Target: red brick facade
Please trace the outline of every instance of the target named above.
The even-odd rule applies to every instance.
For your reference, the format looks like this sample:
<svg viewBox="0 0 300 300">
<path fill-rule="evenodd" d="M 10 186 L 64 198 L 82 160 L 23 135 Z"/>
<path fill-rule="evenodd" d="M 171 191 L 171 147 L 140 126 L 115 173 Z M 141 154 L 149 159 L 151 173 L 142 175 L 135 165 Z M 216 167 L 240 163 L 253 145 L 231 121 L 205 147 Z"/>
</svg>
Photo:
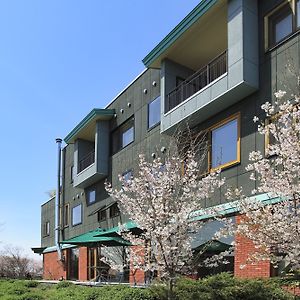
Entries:
<svg viewBox="0 0 300 300">
<path fill-rule="evenodd" d="M 53 280 L 67 279 L 67 270 L 64 263 L 58 260 L 58 257 L 57 252 L 49 252 L 51 253 L 47 253 L 43 254 L 43 277 L 44 279 Z M 68 259 L 66 249 L 65 251 L 64 249 L 63 254 L 64 255 L 66 260 Z"/>
<path fill-rule="evenodd" d="M 138 270 L 140 269 L 133 270 L 132 258 L 131 256 L 130 265 L 130 276 L 129 281 L 131 285 L 138 284 L 144 284 L 145 280 L 145 275 L 143 270 Z M 131 249 L 131 254 L 133 250 L 135 254 L 135 255 L 139 255 L 143 261 L 145 253 L 145 248 L 142 246 L 132 246 Z"/>
<path fill-rule="evenodd" d="M 235 240 L 235 246 L 234 269 L 234 275 L 238 277 L 246 278 L 265 277 L 270 277 L 271 267 L 269 261 L 262 261 L 251 264 L 247 263 L 247 259 L 249 254 L 254 252 L 255 248 L 253 242 L 247 238 L 240 235 L 236 235 Z M 240 222 L 242 217 L 243 216 L 236 216 L 236 222 Z"/>
<path fill-rule="evenodd" d="M 87 281 L 88 279 L 88 248 L 86 247 L 80 247 L 79 250 L 79 254 L 78 269 L 79 281 Z"/>
</svg>

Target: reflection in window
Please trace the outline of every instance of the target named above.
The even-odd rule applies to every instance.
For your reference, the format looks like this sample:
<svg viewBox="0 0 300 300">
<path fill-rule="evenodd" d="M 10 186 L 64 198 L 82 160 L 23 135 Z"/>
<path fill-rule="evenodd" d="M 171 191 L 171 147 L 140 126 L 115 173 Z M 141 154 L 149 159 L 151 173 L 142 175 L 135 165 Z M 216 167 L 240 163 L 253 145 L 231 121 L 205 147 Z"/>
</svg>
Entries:
<svg viewBox="0 0 300 300">
<path fill-rule="evenodd" d="M 73 226 L 78 224 L 82 223 L 82 205 L 80 205 L 82 204 L 78 205 L 74 207 L 73 206 L 72 213 L 72 224 Z"/>
<path fill-rule="evenodd" d="M 110 218 L 115 217 L 120 215 L 120 211 L 117 203 L 113 204 L 110 208 Z"/>
<path fill-rule="evenodd" d="M 87 202 L 88 204 L 92 204 L 96 202 L 96 189 L 94 188 L 92 188 L 88 190 L 87 193 Z"/>
<path fill-rule="evenodd" d="M 131 127 L 130 128 L 123 132 L 122 135 L 122 148 L 126 146 L 132 142 L 133 142 L 134 138 L 134 129 L 135 128 Z"/>
<path fill-rule="evenodd" d="M 122 177 L 123 175 L 123 179 L 126 183 L 128 182 L 132 179 L 133 175 L 133 174 L 132 170 L 130 170 L 128 171 L 124 173 L 123 173 Z"/>
<path fill-rule="evenodd" d="M 161 105 L 160 96 L 158 97 L 148 104 L 148 129 L 154 126 L 160 122 Z"/>
<path fill-rule="evenodd" d="M 211 167 L 214 168 L 221 167 L 229 164 L 238 161 L 239 136 L 238 133 L 238 119 L 237 118 L 230 120 L 215 128 L 211 132 Z"/>
</svg>

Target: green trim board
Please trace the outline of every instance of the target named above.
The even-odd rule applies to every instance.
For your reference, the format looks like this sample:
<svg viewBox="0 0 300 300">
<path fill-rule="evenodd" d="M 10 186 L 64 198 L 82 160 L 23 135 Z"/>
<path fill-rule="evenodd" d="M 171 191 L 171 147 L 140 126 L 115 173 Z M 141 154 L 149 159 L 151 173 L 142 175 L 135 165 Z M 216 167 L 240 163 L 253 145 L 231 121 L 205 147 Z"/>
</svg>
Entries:
<svg viewBox="0 0 300 300">
<path fill-rule="evenodd" d="M 145 57 L 142 61 L 146 67 L 150 67 L 153 62 L 173 44 L 181 35 L 185 32 L 203 15 L 218 1 L 216 0 L 202 0 L 179 24 Z"/>
<path fill-rule="evenodd" d="M 220 215 L 224 216 L 239 212 L 238 211 L 238 204 L 237 206 L 239 200 L 215 206 L 213 207 L 218 210 Z M 267 193 L 263 193 L 265 194 L 256 195 L 249 198 L 251 199 L 255 199 L 262 202 L 265 205 L 274 204 L 283 201 L 283 199 L 279 197 L 272 197 Z M 211 218 L 215 215 L 208 213 L 208 209 L 202 209 L 192 213 L 190 216 L 191 217 L 191 221 L 203 221 Z"/>
<path fill-rule="evenodd" d="M 67 135 L 63 140 L 67 143 L 71 143 L 79 132 L 88 125 L 92 122 L 98 119 L 102 119 L 107 120 L 111 119 L 114 115 L 116 110 L 112 109 L 99 109 L 95 108 Z"/>
</svg>

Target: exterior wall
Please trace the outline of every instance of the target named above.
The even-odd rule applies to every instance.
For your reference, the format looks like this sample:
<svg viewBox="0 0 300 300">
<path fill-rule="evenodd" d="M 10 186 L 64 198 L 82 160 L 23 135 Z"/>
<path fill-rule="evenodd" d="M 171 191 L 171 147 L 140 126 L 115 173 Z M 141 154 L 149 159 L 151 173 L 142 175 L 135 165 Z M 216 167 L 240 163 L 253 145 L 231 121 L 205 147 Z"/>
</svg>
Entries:
<svg viewBox="0 0 300 300">
<path fill-rule="evenodd" d="M 52 246 L 55 244 L 55 236 L 54 232 L 55 224 L 55 198 L 53 198 L 49 200 L 49 201 L 42 205 L 41 210 L 41 247 L 45 247 Z M 44 232 L 44 224 L 49 221 L 50 229 L 49 235 L 45 235 Z"/>
<path fill-rule="evenodd" d="M 144 284 L 145 282 L 145 272 L 142 270 L 138 269 L 134 269 L 133 266 L 132 262 L 134 259 L 131 255 L 130 270 L 129 282 L 131 285 L 135 285 Z M 145 253 L 144 251 L 144 247 L 142 246 L 132 246 L 131 249 L 131 254 L 132 252 L 136 253 L 133 255 L 138 255 L 141 257 L 141 261 L 143 261 Z"/>
<path fill-rule="evenodd" d="M 86 247 L 80 247 L 79 250 L 79 281 L 87 281 L 88 279 L 88 267 L 87 269 L 88 263 L 88 248 Z"/>
<path fill-rule="evenodd" d="M 248 255 L 256 251 L 253 242 L 247 238 L 240 235 L 235 236 L 235 248 L 234 271 L 234 275 L 238 277 L 245 278 L 266 277 L 270 277 L 271 273 L 271 266 L 269 261 L 261 261 L 253 263 L 254 264 L 247 263 Z M 236 216 L 236 222 L 239 223 L 241 222 L 242 216 Z"/>
<path fill-rule="evenodd" d="M 67 270 L 64 263 L 58 260 L 57 252 L 49 252 L 51 253 L 47 253 L 43 254 L 43 279 L 54 280 L 67 279 Z M 68 251 L 64 250 L 63 253 L 66 259 L 68 259 L 67 252 Z"/>
<path fill-rule="evenodd" d="M 252 190 L 256 188 L 256 183 L 249 180 L 249 174 L 245 169 L 249 162 L 248 157 L 250 151 L 257 150 L 264 152 L 264 137 L 257 132 L 257 128 L 253 121 L 253 115 L 265 119 L 260 106 L 266 101 L 274 101 L 273 93 L 280 89 L 287 90 L 288 95 L 296 91 L 296 79 L 292 72 L 285 65 L 290 62 L 294 71 L 299 71 L 299 51 L 300 33 L 295 34 L 285 42 L 268 51 L 264 50 L 264 16 L 279 4 L 282 0 L 261 0 L 257 2 L 258 28 L 258 45 L 248 40 L 237 42 L 246 53 L 250 61 L 252 53 L 248 52 L 252 46 L 258 47 L 259 90 L 246 97 L 241 94 L 237 94 L 238 102 L 214 114 L 208 118 L 197 117 L 194 124 L 199 130 L 205 130 L 235 113 L 240 112 L 241 118 L 241 162 L 222 171 L 221 176 L 226 178 L 226 184 L 209 199 L 202 204 L 206 207 L 217 205 L 226 202 L 225 193 L 228 187 L 242 187 L 245 194 L 250 195 Z M 134 116 L 135 129 L 134 134 L 134 142 L 109 157 L 108 179 L 114 187 L 119 187 L 118 175 L 130 170 L 135 174 L 139 153 L 145 154 L 147 159 L 151 159 L 151 154 L 155 153 L 159 156 L 163 156 L 160 150 L 162 146 L 168 148 L 170 136 L 160 133 L 161 129 L 160 124 L 149 130 L 147 126 L 148 114 L 148 104 L 161 94 L 161 77 L 160 70 L 148 69 L 131 85 L 110 104 L 107 108 L 116 110 L 117 117 L 110 121 L 110 134 L 127 120 Z M 68 239 L 99 227 L 104 228 L 112 227 L 127 220 L 126 215 L 110 219 L 107 213 L 107 220 L 99 223 L 95 211 L 104 205 L 108 205 L 113 201 L 108 196 L 104 188 L 104 179 L 96 183 L 96 202 L 91 205 L 87 205 L 85 189 L 75 188 L 71 179 L 71 166 L 74 166 L 74 144 L 68 144 L 63 151 L 63 182 L 62 206 L 70 204 L 70 224 L 64 227 L 61 239 Z M 252 243 L 244 238 L 237 235 L 236 240 L 238 245 L 236 249 L 235 268 L 235 274 L 240 277 L 253 276 L 265 277 L 270 276 L 270 266 L 266 263 L 261 263 L 241 269 L 239 266 L 245 262 L 246 254 L 253 249 Z M 50 221 L 50 235 L 42 238 L 41 247 L 49 247 L 54 245 L 54 206 L 55 200 L 50 200 L 42 206 L 42 227 L 45 221 Z M 57 263 L 56 254 L 52 253 L 44 254 L 45 278 L 50 278 L 50 269 L 52 275 L 57 277 L 66 276 L 66 272 Z M 82 281 L 87 277 L 87 270 L 85 266 L 87 257 L 86 248 L 82 248 L 80 252 L 79 275 Z M 83 207 L 82 224 L 72 226 L 72 208 L 81 203 Z M 250 10 L 249 15 L 254 12 L 247 6 L 251 1 L 242 1 L 230 0 L 233 15 L 239 10 L 234 10 L 234 3 L 241 2 Z M 140 281 L 144 283 L 144 275 L 142 271 L 137 277 Z M 241 32 L 240 38 L 246 39 L 251 35 Z M 244 52 L 239 52 L 239 58 L 232 55 L 232 59 L 242 59 Z M 234 26 L 238 30 L 245 30 L 245 27 Z M 250 26 L 253 21 L 253 15 L 250 22 Z M 257 64 L 257 57 L 253 58 Z M 189 73 L 189 70 L 180 70 Z M 234 39 L 230 43 L 235 44 Z"/>
</svg>

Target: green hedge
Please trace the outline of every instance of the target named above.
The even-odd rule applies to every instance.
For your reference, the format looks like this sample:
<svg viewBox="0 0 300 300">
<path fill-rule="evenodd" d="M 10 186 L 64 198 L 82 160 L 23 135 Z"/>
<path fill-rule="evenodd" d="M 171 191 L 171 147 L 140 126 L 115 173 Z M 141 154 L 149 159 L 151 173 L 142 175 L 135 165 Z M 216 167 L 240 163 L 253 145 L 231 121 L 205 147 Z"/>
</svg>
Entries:
<svg viewBox="0 0 300 300">
<path fill-rule="evenodd" d="M 296 299 L 290 294 L 282 289 L 279 281 L 273 280 L 251 279 L 237 279 L 227 273 L 224 273 L 212 276 L 198 281 L 182 278 L 177 281 L 175 289 L 175 299 L 178 300 L 251 300 L 285 300 Z M 167 292 L 164 286 L 159 284 L 152 287 L 152 292 L 161 300 L 167 299 Z"/>
<path fill-rule="evenodd" d="M 167 299 L 167 291 L 165 285 L 161 283 L 157 283 L 150 288 L 135 288 L 119 285 L 115 286 L 91 287 L 78 286 L 68 282 L 64 281 L 56 285 L 50 285 L 40 284 L 34 281 L 0 280 L 0 299 L 3 300 L 91 300 L 163 300 Z M 179 279 L 176 284 L 175 291 L 174 300 L 273 300 L 291 300 L 296 298 L 281 288 L 282 282 L 278 280 L 264 280 L 258 279 L 244 280 L 235 278 L 226 273 L 224 273 L 196 281 L 184 278 Z"/>
</svg>

